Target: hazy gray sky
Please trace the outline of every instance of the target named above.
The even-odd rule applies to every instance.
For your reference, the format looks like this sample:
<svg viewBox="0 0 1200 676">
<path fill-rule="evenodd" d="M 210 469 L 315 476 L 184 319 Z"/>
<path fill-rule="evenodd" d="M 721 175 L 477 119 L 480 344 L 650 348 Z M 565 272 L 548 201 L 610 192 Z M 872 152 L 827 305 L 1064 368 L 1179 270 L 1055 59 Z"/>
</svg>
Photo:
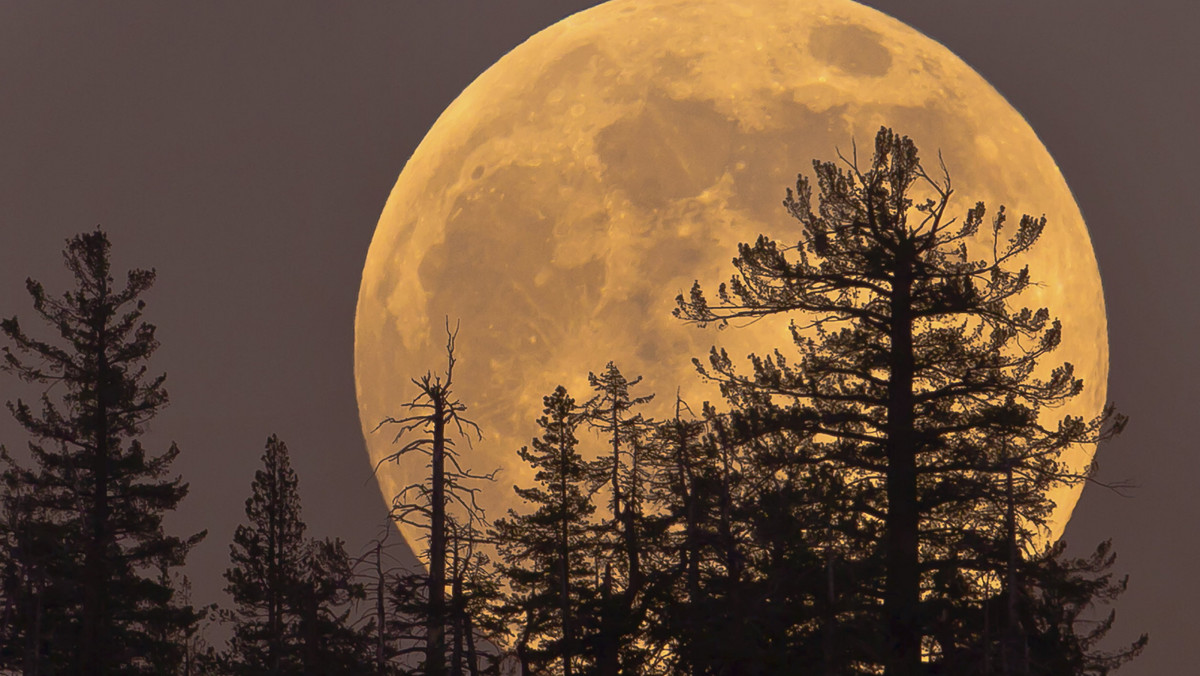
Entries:
<svg viewBox="0 0 1200 676">
<path fill-rule="evenodd" d="M 405 160 L 443 108 L 486 67 L 530 34 L 593 2 L 542 0 L 393 2 L 125 2 L 104 4 L 0 1 L 0 315 L 32 319 L 23 281 L 29 275 L 61 289 L 60 251 L 65 238 L 100 224 L 111 233 L 118 266 L 156 267 L 160 276 L 147 310 L 163 344 L 154 364 L 167 373 L 172 405 L 155 423 L 151 442 L 178 441 L 184 452 L 176 466 L 193 490 L 170 524 L 176 532 L 209 528 L 209 537 L 192 555 L 190 568 L 199 601 L 219 600 L 229 543 L 267 436 L 277 432 L 291 448 L 311 532 L 345 537 L 353 552 L 379 528 L 384 514 L 359 433 L 352 374 L 353 316 L 362 265 L 378 214 Z M 1111 346 L 1110 396 L 1132 420 L 1125 435 L 1101 450 L 1102 480 L 1130 479 L 1140 486 L 1128 500 L 1096 488 L 1087 489 L 1066 535 L 1079 552 L 1111 536 L 1131 583 L 1119 607 L 1118 638 L 1150 631 L 1151 646 L 1123 675 L 1185 673 L 1194 664 L 1194 612 L 1200 606 L 1198 477 L 1200 456 L 1184 422 L 1194 418 L 1200 398 L 1197 189 L 1200 48 L 1191 31 L 1200 23 L 1200 4 L 1160 0 L 954 2 L 893 0 L 868 2 L 945 44 L 987 78 L 1028 120 L 1060 165 L 1088 221 L 1106 290 Z M 18 449 L 25 439 L 11 422 L 2 422 L 0 441 Z M 2 399 L 29 392 L 5 381 Z"/>
</svg>

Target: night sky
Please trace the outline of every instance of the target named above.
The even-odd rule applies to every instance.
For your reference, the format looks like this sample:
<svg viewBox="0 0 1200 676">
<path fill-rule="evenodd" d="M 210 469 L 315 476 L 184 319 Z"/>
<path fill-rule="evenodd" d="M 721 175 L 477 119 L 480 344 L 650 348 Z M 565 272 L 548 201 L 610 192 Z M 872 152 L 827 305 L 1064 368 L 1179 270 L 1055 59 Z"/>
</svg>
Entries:
<svg viewBox="0 0 1200 676">
<path fill-rule="evenodd" d="M 537 30 L 594 3 L 562 0 L 334 2 L 74 3 L 0 1 L 0 314 L 34 322 L 23 280 L 31 276 L 60 291 L 69 283 L 60 263 L 64 240 L 99 225 L 110 233 L 117 268 L 154 267 L 159 273 L 146 310 L 162 344 L 152 366 L 167 373 L 172 405 L 154 421 L 147 443 L 157 450 L 176 440 L 184 451 L 175 467 L 191 485 L 191 494 L 168 522 L 172 533 L 210 530 L 188 565 L 199 602 L 223 601 L 221 572 L 268 434 L 277 433 L 290 447 L 311 535 L 340 535 L 354 553 L 382 527 L 386 510 L 370 473 L 358 421 L 353 379 L 353 318 L 362 267 L 380 209 L 405 161 L 444 107 L 486 67 Z M 1126 498 L 1094 485 L 1086 490 L 1065 535 L 1078 554 L 1111 537 L 1131 586 L 1118 605 L 1117 639 L 1130 639 L 1147 630 L 1152 644 L 1122 675 L 1186 673 L 1194 668 L 1200 549 L 1200 454 L 1186 426 L 1200 405 L 1200 305 L 1195 267 L 1200 248 L 1197 114 L 1200 110 L 1200 4 L 1165 0 L 951 2 L 890 0 L 867 2 L 941 42 L 981 73 L 1025 116 L 1059 164 L 1087 220 L 1105 286 L 1111 347 L 1110 397 L 1132 420 L 1125 434 L 1102 448 L 1100 480 L 1136 483 Z M 26 439 L 14 423 L 1 422 L 0 443 L 19 451 Z M 0 399 L 37 394 L 6 377 Z M 795 158 L 797 170 L 808 169 L 810 158 Z"/>
</svg>

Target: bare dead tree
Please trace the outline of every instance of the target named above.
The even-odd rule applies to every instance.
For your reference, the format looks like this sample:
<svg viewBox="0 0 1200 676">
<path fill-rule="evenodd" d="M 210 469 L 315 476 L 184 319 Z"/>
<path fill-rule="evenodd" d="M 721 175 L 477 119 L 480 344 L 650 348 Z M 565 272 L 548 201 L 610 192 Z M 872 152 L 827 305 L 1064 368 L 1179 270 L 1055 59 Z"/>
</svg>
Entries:
<svg viewBox="0 0 1200 676">
<path fill-rule="evenodd" d="M 391 515 L 394 520 L 424 530 L 425 552 L 428 567 L 425 630 L 425 673 L 431 676 L 444 676 L 446 672 L 446 620 L 447 507 L 453 508 L 468 516 L 462 520 L 485 518 L 475 498 L 478 488 L 472 482 L 493 480 L 495 472 L 479 474 L 462 465 L 457 452 L 456 440 L 482 439 L 479 425 L 463 416 L 467 408 L 452 392 L 458 326 L 451 330 L 447 319 L 447 367 L 442 375 L 430 372 L 411 381 L 418 389 L 417 395 L 402 406 L 409 415 L 385 418 L 375 427 L 376 431 L 388 425 L 399 429 L 392 442 L 402 446 L 376 463 L 376 470 L 386 462 L 399 462 L 412 455 L 427 457 L 428 482 L 415 482 L 406 486 L 393 500 Z"/>
</svg>

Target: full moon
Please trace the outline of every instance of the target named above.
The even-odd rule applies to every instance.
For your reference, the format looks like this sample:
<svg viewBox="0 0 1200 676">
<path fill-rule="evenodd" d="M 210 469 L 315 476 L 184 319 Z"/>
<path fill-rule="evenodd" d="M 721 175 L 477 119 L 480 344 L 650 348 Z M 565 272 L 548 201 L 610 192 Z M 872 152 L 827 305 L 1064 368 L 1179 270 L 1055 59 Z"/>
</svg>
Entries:
<svg viewBox="0 0 1200 676">
<path fill-rule="evenodd" d="M 979 200 L 993 213 L 1004 204 L 1013 223 L 1024 213 L 1048 218 L 1046 231 L 1025 262 L 1039 285 L 1022 296 L 1022 305 L 1047 308 L 1064 323 L 1063 343 L 1045 367 L 1071 362 L 1086 385 L 1083 394 L 1053 414 L 1095 416 L 1105 402 L 1108 361 L 1106 318 L 1099 274 L 1084 220 L 1055 162 L 1021 115 L 986 81 L 940 44 L 889 16 L 846 0 L 613 0 L 558 22 L 511 51 L 475 80 L 442 114 L 406 164 L 386 204 L 367 255 L 355 320 L 355 371 L 360 418 L 372 464 L 394 451 L 392 430 L 371 431 L 415 396 L 411 378 L 445 369 L 446 319 L 460 323 L 454 391 L 484 432 L 482 441 L 458 443 L 464 464 L 479 472 L 499 470 L 496 483 L 483 488 L 478 500 L 492 519 L 518 503 L 511 487 L 533 483 L 515 452 L 536 435 L 543 397 L 562 383 L 579 402 L 591 396 L 586 377 L 612 360 L 627 377 L 645 376 L 633 394 L 657 394 L 645 412 L 662 418 L 671 414 L 677 392 L 698 411 L 701 401 L 721 402 L 716 387 L 699 379 L 690 360 L 723 345 L 736 360 L 791 345 L 785 321 L 717 331 L 683 323 L 672 316 L 675 296 L 697 280 L 708 290 L 730 277 L 737 244 L 762 234 L 796 242 L 800 233 L 780 202 L 799 172 L 811 175 L 811 161 L 849 153 L 853 141 L 868 158 L 876 130 L 885 125 L 914 140 L 931 174 L 937 172 L 939 151 L 954 184 L 951 212 L 960 218 Z M 403 486 L 425 478 L 424 460 L 383 464 L 376 473 L 388 503 Z M 1061 534 L 1082 488 L 1079 484 L 1056 491 L 1051 537 Z M 1086 467 L 1095 448 L 1077 448 L 1063 461 L 1079 471 Z M 582 451 L 600 443 L 581 430 Z M 415 546 L 418 534 L 401 528 Z"/>
</svg>

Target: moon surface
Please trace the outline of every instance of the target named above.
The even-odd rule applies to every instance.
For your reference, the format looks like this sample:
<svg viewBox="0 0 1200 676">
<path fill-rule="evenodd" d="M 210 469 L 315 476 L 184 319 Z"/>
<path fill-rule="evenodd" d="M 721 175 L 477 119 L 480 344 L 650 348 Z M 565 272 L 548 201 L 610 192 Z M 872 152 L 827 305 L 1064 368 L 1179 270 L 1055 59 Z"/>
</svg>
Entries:
<svg viewBox="0 0 1200 676">
<path fill-rule="evenodd" d="M 371 431 L 416 394 L 410 378 L 445 369 L 445 318 L 460 322 L 454 389 L 485 438 L 459 447 L 465 465 L 482 472 L 500 468 L 497 483 L 483 488 L 478 500 L 492 519 L 518 503 L 511 486 L 533 483 L 515 451 L 536 435 L 543 397 L 562 383 L 579 402 L 590 397 L 586 376 L 613 360 L 627 377 L 646 377 L 634 394 L 657 393 L 646 412 L 668 417 L 677 391 L 698 410 L 703 400 L 721 404 L 716 388 L 698 378 L 690 361 L 718 344 L 737 358 L 791 345 L 784 320 L 719 331 L 687 325 L 671 316 L 675 296 L 698 279 L 709 291 L 730 276 L 737 244 L 765 233 L 783 241 L 799 239 L 797 226 L 780 204 L 799 172 L 811 175 L 811 161 L 848 153 L 854 140 L 867 160 L 881 124 L 913 138 L 932 174 L 940 150 L 956 190 L 949 211 L 959 217 L 981 199 L 993 214 L 1002 203 L 1014 224 L 1023 212 L 1048 218 L 1045 234 L 1026 260 L 1038 285 L 1021 298 L 1027 307 L 1046 307 L 1064 323 L 1063 343 L 1045 368 L 1070 361 L 1085 384 L 1084 393 L 1054 414 L 1094 416 L 1104 405 L 1108 363 L 1106 318 L 1099 274 L 1084 220 L 1056 164 L 1025 120 L 995 89 L 946 48 L 893 18 L 847 0 L 614 0 L 567 18 L 530 38 L 490 67 L 447 108 L 407 162 L 383 210 L 366 259 L 355 320 L 355 369 L 360 418 L 372 464 L 393 450 L 394 431 Z M 403 486 L 426 477 L 423 461 L 381 466 L 378 484 L 388 504 Z M 1061 535 L 1082 486 L 1058 489 L 1050 536 Z M 1077 448 L 1065 461 L 1078 470 L 1086 467 L 1095 448 Z M 582 450 L 600 443 L 581 430 Z M 410 544 L 418 534 L 404 526 Z"/>
</svg>

